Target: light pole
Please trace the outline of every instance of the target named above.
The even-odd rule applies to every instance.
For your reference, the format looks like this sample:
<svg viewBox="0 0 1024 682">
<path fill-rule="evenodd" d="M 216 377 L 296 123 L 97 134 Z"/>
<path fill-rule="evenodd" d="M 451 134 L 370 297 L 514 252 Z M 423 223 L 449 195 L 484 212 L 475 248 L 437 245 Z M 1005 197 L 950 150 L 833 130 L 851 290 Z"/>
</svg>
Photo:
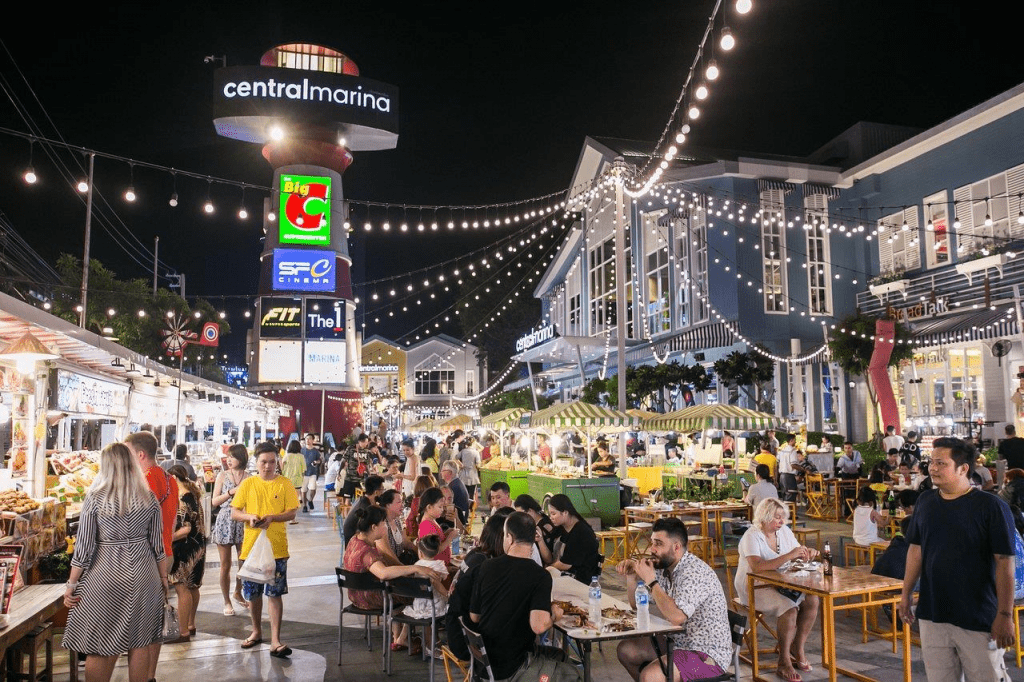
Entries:
<svg viewBox="0 0 1024 682">
<path fill-rule="evenodd" d="M 86 328 L 87 310 L 87 298 L 90 263 L 91 221 L 94 178 L 94 167 L 95 153 L 89 153 L 88 185 L 86 199 L 86 208 L 87 212 L 85 225 L 84 244 L 83 269 L 80 303 L 81 307 L 79 324 L 81 328 Z"/>
</svg>

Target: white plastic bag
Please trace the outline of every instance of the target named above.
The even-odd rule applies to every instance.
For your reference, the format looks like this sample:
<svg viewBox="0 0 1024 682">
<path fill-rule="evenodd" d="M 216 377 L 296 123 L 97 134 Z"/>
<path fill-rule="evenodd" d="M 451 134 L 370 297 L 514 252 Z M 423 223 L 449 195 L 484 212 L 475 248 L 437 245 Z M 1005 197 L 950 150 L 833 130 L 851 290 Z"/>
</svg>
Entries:
<svg viewBox="0 0 1024 682">
<path fill-rule="evenodd" d="M 276 570 L 276 562 L 271 544 L 265 531 L 261 531 L 243 564 L 237 574 L 239 578 L 252 582 L 261 583 L 270 583 L 274 581 Z"/>
</svg>

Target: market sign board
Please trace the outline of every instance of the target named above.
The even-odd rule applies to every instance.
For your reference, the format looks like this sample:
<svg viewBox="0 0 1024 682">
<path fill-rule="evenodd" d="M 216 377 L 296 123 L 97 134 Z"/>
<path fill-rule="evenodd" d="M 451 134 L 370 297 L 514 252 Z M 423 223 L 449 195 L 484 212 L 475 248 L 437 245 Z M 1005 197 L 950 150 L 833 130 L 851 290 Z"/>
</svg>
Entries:
<svg viewBox="0 0 1024 682">
<path fill-rule="evenodd" d="M 328 339 L 345 340 L 345 301 L 334 299 L 316 299 L 308 298 L 305 304 L 305 334 L 307 339 Z"/>
<path fill-rule="evenodd" d="M 938 297 L 933 301 L 924 301 L 908 307 L 898 308 L 891 306 L 887 307 L 887 316 L 899 322 L 910 322 L 933 317 L 950 312 L 947 297 Z"/>
<path fill-rule="evenodd" d="M 305 383 L 332 384 L 344 384 L 346 374 L 346 343 L 342 341 L 307 341 L 305 345 L 303 379 Z"/>
<path fill-rule="evenodd" d="M 56 409 L 62 411 L 75 414 L 92 414 L 110 417 L 127 417 L 129 388 L 127 385 L 115 383 L 73 373 L 59 368 L 56 373 Z"/>
<path fill-rule="evenodd" d="M 279 240 L 281 244 L 293 244 L 326 246 L 330 245 L 331 177 L 282 174 L 280 180 Z"/>
<path fill-rule="evenodd" d="M 335 252 L 331 251 L 304 249 L 280 248 L 273 250 L 273 272 L 272 289 L 276 291 L 335 292 L 336 284 Z"/>
<path fill-rule="evenodd" d="M 302 357 L 302 341 L 282 341 L 260 340 L 259 345 L 259 373 L 258 380 L 259 384 L 270 383 L 301 383 Z"/>
<path fill-rule="evenodd" d="M 516 340 L 516 351 L 521 353 L 535 346 L 554 338 L 556 334 L 553 323 L 545 326 L 535 329 Z"/>
<path fill-rule="evenodd" d="M 302 330 L 301 301 L 297 299 L 262 297 L 260 307 L 260 320 L 259 329 L 261 338 L 301 338 Z"/>
</svg>

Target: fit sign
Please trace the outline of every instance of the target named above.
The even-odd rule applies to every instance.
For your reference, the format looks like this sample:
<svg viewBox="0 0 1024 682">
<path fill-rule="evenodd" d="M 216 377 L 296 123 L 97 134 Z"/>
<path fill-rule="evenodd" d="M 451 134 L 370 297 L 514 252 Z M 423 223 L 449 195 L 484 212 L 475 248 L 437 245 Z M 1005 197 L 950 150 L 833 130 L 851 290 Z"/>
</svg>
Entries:
<svg viewBox="0 0 1024 682">
<path fill-rule="evenodd" d="M 330 177 L 289 175 L 281 174 L 280 179 L 280 225 L 279 240 L 281 244 L 330 245 L 331 181 Z"/>
<path fill-rule="evenodd" d="M 333 292 L 336 286 L 335 267 L 335 253 L 330 251 L 298 249 L 274 249 L 273 258 L 273 290 L 282 291 Z"/>
<path fill-rule="evenodd" d="M 261 301 L 260 338 L 300 338 L 302 330 L 301 325 L 301 302 L 293 299 L 263 297 Z"/>
</svg>

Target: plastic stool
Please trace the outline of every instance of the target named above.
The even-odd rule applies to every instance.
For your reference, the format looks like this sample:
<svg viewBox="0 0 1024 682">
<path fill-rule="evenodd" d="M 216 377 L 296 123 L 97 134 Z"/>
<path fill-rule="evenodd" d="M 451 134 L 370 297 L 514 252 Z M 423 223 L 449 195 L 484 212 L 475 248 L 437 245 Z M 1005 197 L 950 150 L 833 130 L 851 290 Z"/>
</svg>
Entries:
<svg viewBox="0 0 1024 682">
<path fill-rule="evenodd" d="M 8 651 L 8 665 L 7 680 L 34 682 L 44 679 L 51 682 L 53 678 L 53 630 L 52 623 L 45 623 L 38 626 L 12 646 Z M 46 662 L 43 670 L 39 672 L 37 664 L 38 650 L 45 645 L 46 651 Z M 28 655 L 28 673 L 22 672 L 22 657 Z"/>
</svg>

